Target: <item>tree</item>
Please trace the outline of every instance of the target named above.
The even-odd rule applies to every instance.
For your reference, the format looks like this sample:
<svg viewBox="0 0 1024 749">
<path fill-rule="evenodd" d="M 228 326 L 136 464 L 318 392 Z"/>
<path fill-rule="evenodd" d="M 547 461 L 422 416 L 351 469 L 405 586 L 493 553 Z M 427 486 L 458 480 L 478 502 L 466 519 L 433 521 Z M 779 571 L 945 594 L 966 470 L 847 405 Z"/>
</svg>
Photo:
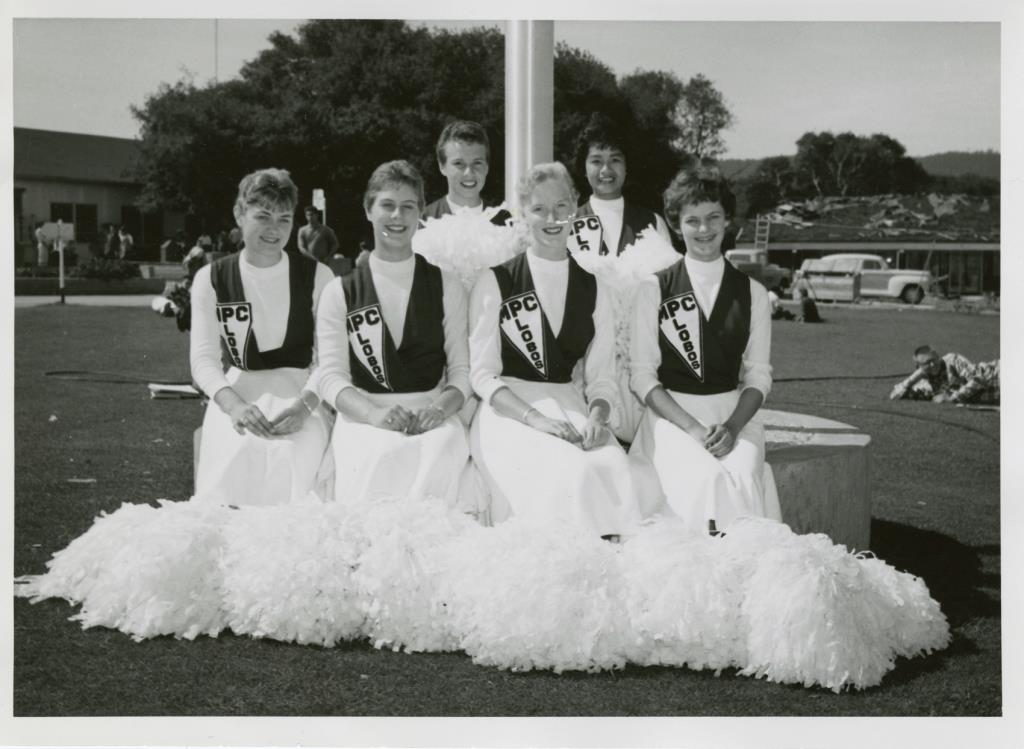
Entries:
<svg viewBox="0 0 1024 749">
<path fill-rule="evenodd" d="M 750 217 L 766 211 L 789 199 L 793 192 L 793 182 L 795 175 L 792 158 L 787 156 L 777 156 L 763 159 L 758 165 L 754 173 L 746 183 L 744 192 L 746 196 L 746 216 Z"/>
<path fill-rule="evenodd" d="M 662 204 L 662 192 L 683 164 L 684 155 L 676 146 L 682 134 L 674 114 L 683 95 L 683 83 L 672 72 L 639 70 L 619 80 L 619 87 L 630 106 L 633 123 L 628 165 L 630 198 L 647 207 L 659 209 Z"/>
<path fill-rule="evenodd" d="M 884 134 L 875 134 L 869 137 L 858 136 L 849 132 L 834 136 L 829 132 L 815 133 L 807 132 L 797 142 L 797 153 L 794 159 L 798 190 L 805 193 L 812 193 L 820 197 L 827 195 L 863 195 L 890 192 L 914 192 L 927 184 L 927 175 L 916 161 L 905 156 L 905 148 L 896 140 Z"/>
<path fill-rule="evenodd" d="M 690 79 L 683 87 L 681 100 L 676 111 L 677 118 L 681 135 L 677 146 L 687 154 L 697 159 L 715 158 L 725 152 L 725 146 L 720 134 L 722 130 L 727 129 L 734 123 L 734 117 L 728 108 L 722 95 L 704 75 L 698 74 Z"/>
</svg>

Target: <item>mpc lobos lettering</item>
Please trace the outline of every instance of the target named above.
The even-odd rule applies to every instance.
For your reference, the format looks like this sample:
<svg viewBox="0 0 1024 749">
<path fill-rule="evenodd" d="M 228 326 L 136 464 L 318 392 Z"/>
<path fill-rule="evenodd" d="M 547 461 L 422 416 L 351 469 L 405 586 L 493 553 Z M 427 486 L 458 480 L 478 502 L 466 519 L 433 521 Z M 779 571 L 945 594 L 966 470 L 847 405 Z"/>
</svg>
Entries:
<svg viewBox="0 0 1024 749">
<path fill-rule="evenodd" d="M 542 310 L 536 292 L 532 290 L 510 298 L 504 301 L 500 309 L 499 323 L 502 334 L 539 374 L 546 379 L 548 377 L 545 353 Z"/>
<path fill-rule="evenodd" d="M 387 373 L 384 351 L 384 335 L 385 325 L 379 304 L 375 304 L 347 313 L 347 327 L 350 346 L 358 361 L 377 383 L 388 390 L 392 390 Z"/>
<path fill-rule="evenodd" d="M 694 293 L 688 292 L 663 301 L 659 310 L 659 323 L 661 333 L 691 371 L 700 381 L 704 383 L 701 312 Z"/>
<path fill-rule="evenodd" d="M 585 252 L 596 248 L 599 254 L 608 254 L 607 249 L 602 242 L 603 229 L 599 218 L 595 215 L 588 215 L 572 220 L 572 229 L 570 235 L 570 241 L 575 241 L 578 251 Z"/>
<path fill-rule="evenodd" d="M 233 365 L 241 369 L 245 369 L 246 354 L 252 323 L 252 305 L 248 302 L 218 303 L 216 307 L 216 315 L 219 325 L 220 335 L 225 344 Z"/>
</svg>

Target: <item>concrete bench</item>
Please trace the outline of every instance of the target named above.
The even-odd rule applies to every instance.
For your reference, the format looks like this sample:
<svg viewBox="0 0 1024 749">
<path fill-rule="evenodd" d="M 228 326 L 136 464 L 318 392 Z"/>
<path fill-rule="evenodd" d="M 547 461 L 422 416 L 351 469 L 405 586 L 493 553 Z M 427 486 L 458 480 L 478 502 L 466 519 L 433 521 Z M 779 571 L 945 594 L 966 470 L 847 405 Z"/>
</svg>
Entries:
<svg viewBox="0 0 1024 749">
<path fill-rule="evenodd" d="M 871 512 L 868 478 L 868 447 L 871 438 L 851 425 L 803 414 L 763 409 L 755 417 L 765 428 L 766 458 L 774 473 L 784 522 L 798 533 L 821 532 L 852 550 L 869 549 Z M 194 431 L 194 472 L 197 467 L 202 428 Z"/>
<path fill-rule="evenodd" d="M 870 436 L 847 424 L 804 414 L 762 409 L 756 417 L 765 427 L 766 458 L 774 473 L 784 522 L 797 533 L 820 532 L 852 550 L 867 550 L 870 544 L 871 507 L 868 477 Z"/>
</svg>

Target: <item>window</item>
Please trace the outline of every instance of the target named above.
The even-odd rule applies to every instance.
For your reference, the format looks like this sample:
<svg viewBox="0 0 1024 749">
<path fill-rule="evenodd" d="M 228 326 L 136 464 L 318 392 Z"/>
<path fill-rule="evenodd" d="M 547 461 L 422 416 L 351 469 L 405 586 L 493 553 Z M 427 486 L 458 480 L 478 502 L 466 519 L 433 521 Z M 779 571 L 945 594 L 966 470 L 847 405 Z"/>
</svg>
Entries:
<svg viewBox="0 0 1024 749">
<path fill-rule="evenodd" d="M 51 203 L 50 221 L 62 221 L 66 223 L 74 223 L 74 204 L 70 203 Z"/>
<path fill-rule="evenodd" d="M 90 242 L 96 240 L 98 233 L 97 208 L 97 204 L 75 204 L 74 209 L 75 214 L 74 218 L 76 237 L 77 241 L 84 242 Z"/>
<path fill-rule="evenodd" d="M 874 260 L 865 260 L 862 267 L 863 270 L 882 270 L 882 265 L 880 261 Z"/>
<path fill-rule="evenodd" d="M 51 203 L 50 220 L 55 222 L 59 220 L 69 224 L 73 224 L 75 228 L 75 240 L 81 242 L 88 242 L 94 240 L 98 234 L 97 215 L 97 204 L 89 204 L 55 203 Z"/>
<path fill-rule="evenodd" d="M 855 272 L 858 268 L 859 259 L 853 258 L 842 258 L 834 261 L 832 270 L 836 272 L 849 273 Z"/>
</svg>

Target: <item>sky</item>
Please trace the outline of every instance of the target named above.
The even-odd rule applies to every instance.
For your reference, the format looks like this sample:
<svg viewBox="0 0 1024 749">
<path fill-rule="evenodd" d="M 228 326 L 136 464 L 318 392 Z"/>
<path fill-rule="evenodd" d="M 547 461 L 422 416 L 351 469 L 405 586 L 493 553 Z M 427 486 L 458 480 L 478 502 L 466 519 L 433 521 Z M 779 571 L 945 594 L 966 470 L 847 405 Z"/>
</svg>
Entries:
<svg viewBox="0 0 1024 749">
<path fill-rule="evenodd" d="M 830 22 L 580 21 L 555 21 L 555 39 L 590 52 L 620 76 L 642 69 L 672 71 L 684 81 L 699 73 L 711 79 L 724 96 L 737 121 L 724 135 L 729 158 L 758 158 L 795 152 L 795 141 L 806 131 L 851 131 L 864 136 L 880 131 L 898 139 L 915 157 L 951 150 L 1000 150 L 1000 26 L 992 22 Z M 243 63 L 268 46 L 267 37 L 274 31 L 293 35 L 300 20 L 209 19 L 15 18 L 13 22 L 13 125 L 132 138 L 139 132 L 129 106 L 138 106 L 163 83 L 193 75 L 196 84 L 236 76 Z M 489 22 L 447 23 L 456 28 Z"/>
</svg>

